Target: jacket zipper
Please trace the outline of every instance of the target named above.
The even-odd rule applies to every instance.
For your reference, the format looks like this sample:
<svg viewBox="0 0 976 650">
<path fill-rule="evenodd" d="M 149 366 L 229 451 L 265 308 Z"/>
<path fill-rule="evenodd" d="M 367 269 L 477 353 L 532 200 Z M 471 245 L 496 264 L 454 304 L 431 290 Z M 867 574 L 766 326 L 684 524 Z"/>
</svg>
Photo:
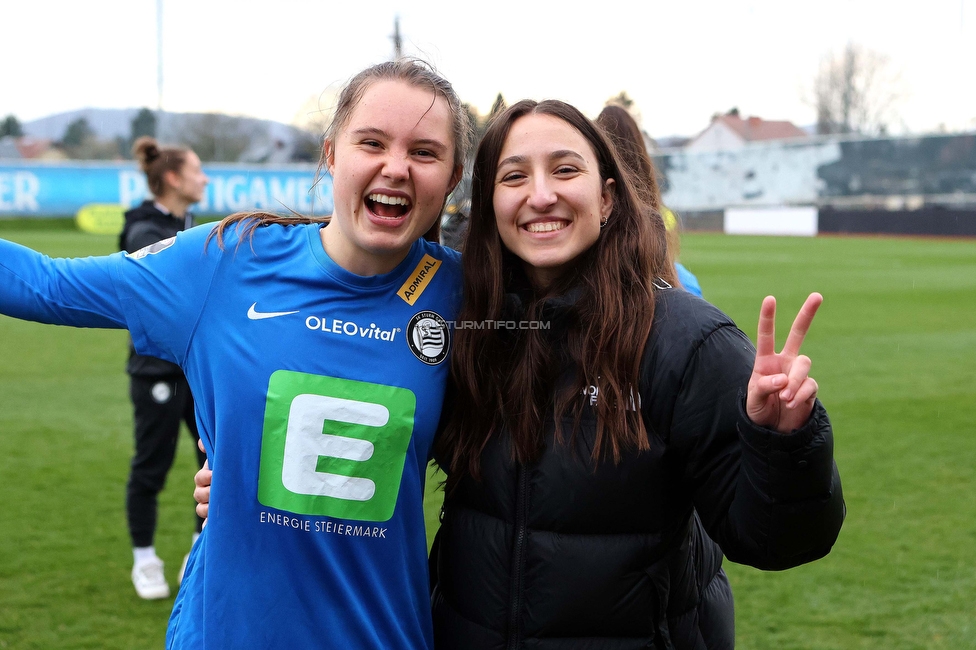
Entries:
<svg viewBox="0 0 976 650">
<path fill-rule="evenodd" d="M 526 471 L 521 465 L 517 465 L 517 476 L 516 515 L 513 555 L 512 589 L 511 606 L 509 622 L 509 631 L 508 650 L 518 650 L 521 640 L 521 632 L 519 622 L 519 613 L 521 608 L 522 592 L 522 584 L 524 575 L 524 550 L 526 531 L 528 479 Z"/>
</svg>

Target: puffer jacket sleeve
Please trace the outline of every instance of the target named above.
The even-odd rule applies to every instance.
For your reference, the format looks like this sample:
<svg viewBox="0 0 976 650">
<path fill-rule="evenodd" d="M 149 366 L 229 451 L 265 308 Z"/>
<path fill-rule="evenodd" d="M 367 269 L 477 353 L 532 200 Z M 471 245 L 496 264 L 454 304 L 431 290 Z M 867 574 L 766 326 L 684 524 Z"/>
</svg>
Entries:
<svg viewBox="0 0 976 650">
<path fill-rule="evenodd" d="M 690 354 L 674 404 L 669 441 L 683 466 L 682 487 L 691 491 L 694 503 L 708 532 L 730 560 L 767 570 L 785 569 L 826 556 L 835 541 L 846 513 L 838 471 L 833 459 L 833 436 L 830 421 L 822 404 L 817 401 L 809 421 L 803 427 L 786 435 L 754 425 L 744 413 L 745 392 L 756 353 L 750 340 L 729 321 L 706 333 Z"/>
</svg>

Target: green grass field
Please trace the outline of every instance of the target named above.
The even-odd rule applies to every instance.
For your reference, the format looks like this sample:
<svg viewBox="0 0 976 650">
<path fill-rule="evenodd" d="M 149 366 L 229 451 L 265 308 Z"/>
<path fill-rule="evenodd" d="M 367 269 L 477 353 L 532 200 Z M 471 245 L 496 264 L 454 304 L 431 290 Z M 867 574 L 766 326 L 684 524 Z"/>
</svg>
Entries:
<svg viewBox="0 0 976 650">
<path fill-rule="evenodd" d="M 683 239 L 683 262 L 698 275 L 708 299 L 731 315 L 754 338 L 761 297 L 774 293 L 779 299 L 778 339 L 782 340 L 796 311 L 809 291 L 821 291 L 826 299 L 804 346 L 835 427 L 836 453 L 850 512 L 836 547 L 825 560 L 783 573 L 766 573 L 726 563 L 736 596 L 738 649 L 976 648 L 976 242 L 877 238 L 767 238 L 688 234 Z M 76 330 L 0 319 L 0 648 L 160 648 L 172 600 L 148 602 L 137 599 L 129 581 L 131 557 L 123 513 L 125 480 L 131 447 L 131 417 L 124 366 L 125 332 Z M 157 546 L 172 579 L 188 546 L 192 529 L 192 454 L 186 435 L 162 499 Z M 114 238 L 85 235 L 60 228 L 0 223 L 0 235 L 57 256 L 111 253 Z M 431 493 L 427 521 L 436 526 L 437 495 Z"/>
</svg>

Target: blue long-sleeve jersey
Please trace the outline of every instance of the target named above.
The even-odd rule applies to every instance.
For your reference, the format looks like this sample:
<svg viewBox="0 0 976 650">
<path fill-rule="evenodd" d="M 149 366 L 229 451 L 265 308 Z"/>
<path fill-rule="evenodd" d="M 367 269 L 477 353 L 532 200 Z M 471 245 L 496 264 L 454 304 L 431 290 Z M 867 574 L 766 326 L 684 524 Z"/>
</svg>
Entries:
<svg viewBox="0 0 976 650">
<path fill-rule="evenodd" d="M 167 648 L 428 648 L 432 647 L 423 509 L 425 470 L 442 403 L 453 320 L 461 300 L 458 254 L 422 240 L 414 244 L 407 258 L 388 275 L 359 277 L 337 266 L 322 249 L 318 225 L 257 227 L 251 240 L 228 232 L 223 248 L 206 240 L 210 228 L 196 228 L 134 254 L 82 259 L 52 259 L 0 240 L 0 313 L 31 320 L 73 326 L 128 328 L 138 352 L 172 361 L 183 368 L 197 403 L 198 426 L 214 473 L 209 522 L 193 550 L 167 633 Z"/>
</svg>

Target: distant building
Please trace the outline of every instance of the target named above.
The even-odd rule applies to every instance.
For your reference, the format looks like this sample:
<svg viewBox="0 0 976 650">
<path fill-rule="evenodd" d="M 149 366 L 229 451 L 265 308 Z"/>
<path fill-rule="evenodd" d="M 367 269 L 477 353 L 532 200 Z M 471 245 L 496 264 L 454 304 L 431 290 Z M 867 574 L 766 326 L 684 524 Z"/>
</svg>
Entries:
<svg viewBox="0 0 976 650">
<path fill-rule="evenodd" d="M 677 135 L 658 137 L 656 140 L 658 150 L 680 149 L 686 146 L 691 141 L 690 137 Z M 653 150 L 648 149 L 653 153 Z"/>
<path fill-rule="evenodd" d="M 750 142 L 803 138 L 809 137 L 806 132 L 789 121 L 764 120 L 758 117 L 751 116 L 745 119 L 740 116 L 737 109 L 733 109 L 728 114 L 714 116 L 710 125 L 684 147 L 689 152 L 702 151 L 735 150 L 743 147 Z"/>
</svg>

